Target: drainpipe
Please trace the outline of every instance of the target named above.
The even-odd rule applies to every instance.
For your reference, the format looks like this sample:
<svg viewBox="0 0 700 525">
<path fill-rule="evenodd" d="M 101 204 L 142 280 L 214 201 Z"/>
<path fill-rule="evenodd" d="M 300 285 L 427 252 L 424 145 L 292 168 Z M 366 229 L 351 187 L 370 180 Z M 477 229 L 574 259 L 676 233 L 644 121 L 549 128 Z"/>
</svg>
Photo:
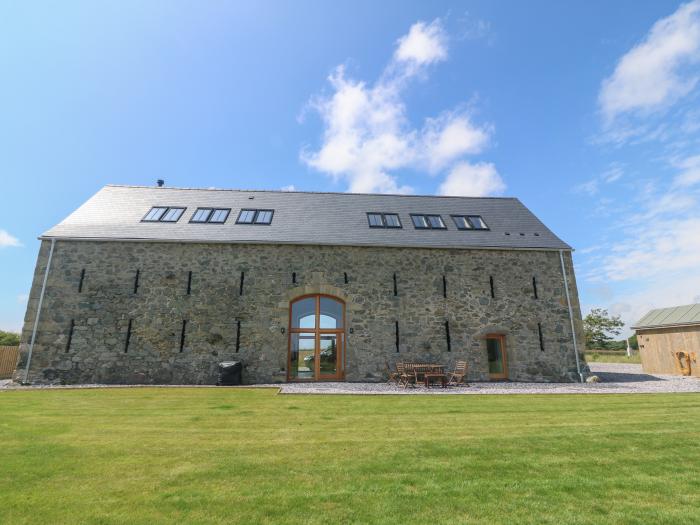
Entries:
<svg viewBox="0 0 700 525">
<path fill-rule="evenodd" d="M 50 250 L 41 290 L 31 338 L 24 377 L 24 383 L 27 383 L 28 375 L 38 326 L 46 285 L 55 245 L 55 238 L 51 238 L 51 243 Z"/>
<path fill-rule="evenodd" d="M 571 326 L 574 349 L 577 371 L 581 381 L 583 384 L 584 379 L 581 368 L 578 350 L 575 326 L 569 291 L 568 281 L 565 269 L 563 254 L 563 250 L 559 250 L 561 266 L 564 282 L 565 292 Z"/>
</svg>

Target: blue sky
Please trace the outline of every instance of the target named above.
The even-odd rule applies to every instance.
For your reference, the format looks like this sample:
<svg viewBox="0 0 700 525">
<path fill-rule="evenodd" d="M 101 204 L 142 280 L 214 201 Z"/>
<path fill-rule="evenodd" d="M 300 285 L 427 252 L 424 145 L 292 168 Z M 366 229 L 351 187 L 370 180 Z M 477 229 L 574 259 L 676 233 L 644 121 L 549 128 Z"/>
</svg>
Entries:
<svg viewBox="0 0 700 525">
<path fill-rule="evenodd" d="M 2 205 L 0 212 L 0 329 L 20 329 L 38 247 L 37 236 L 62 219 L 106 183 L 151 184 L 160 177 L 172 186 L 399 192 L 517 196 L 574 248 L 583 309 L 601 305 L 633 322 L 648 308 L 700 301 L 700 106 L 699 102 L 700 4 L 657 1 L 575 2 L 353 2 L 4 2 L 0 6 L 0 165 Z"/>
</svg>

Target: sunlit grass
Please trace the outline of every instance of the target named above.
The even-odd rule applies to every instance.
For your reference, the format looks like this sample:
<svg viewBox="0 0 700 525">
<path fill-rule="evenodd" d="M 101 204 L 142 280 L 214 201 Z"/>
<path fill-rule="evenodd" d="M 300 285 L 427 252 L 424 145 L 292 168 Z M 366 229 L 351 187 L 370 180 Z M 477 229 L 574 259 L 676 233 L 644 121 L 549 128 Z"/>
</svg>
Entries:
<svg viewBox="0 0 700 525">
<path fill-rule="evenodd" d="M 273 390 L 237 389 L 138 388 L 122 389 L 3 392 L 0 396 L 0 521 L 4 523 L 398 523 L 691 523 L 700 521 L 700 395 L 395 396 L 283 396 Z"/>
<path fill-rule="evenodd" d="M 584 354 L 585 356 L 585 360 L 589 363 L 593 362 L 608 363 L 618 363 L 637 364 L 641 364 L 641 359 L 639 353 L 634 353 L 629 357 L 625 354 L 614 355 L 612 354 L 602 354 L 594 352 L 588 352 Z"/>
</svg>

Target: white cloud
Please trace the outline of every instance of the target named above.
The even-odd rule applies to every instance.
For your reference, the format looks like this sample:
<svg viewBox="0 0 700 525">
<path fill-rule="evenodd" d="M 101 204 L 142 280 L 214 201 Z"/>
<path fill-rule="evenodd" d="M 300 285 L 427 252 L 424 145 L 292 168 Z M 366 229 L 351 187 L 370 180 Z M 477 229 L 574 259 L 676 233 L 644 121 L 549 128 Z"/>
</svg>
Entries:
<svg viewBox="0 0 700 525">
<path fill-rule="evenodd" d="M 476 125 L 465 110 L 447 111 L 437 117 L 426 119 L 422 127 L 413 127 L 409 121 L 403 95 L 409 81 L 425 72 L 428 65 L 448 59 L 447 38 L 439 20 L 429 23 L 419 22 L 413 25 L 407 34 L 398 40 L 396 51 L 377 81 L 370 83 L 349 78 L 343 65 L 336 67 L 328 78 L 333 93 L 312 98 L 308 106 L 319 114 L 324 126 L 321 144 L 317 150 L 304 147 L 299 157 L 307 165 L 332 177 L 335 182 L 347 182 L 349 191 L 356 192 L 413 193 L 413 188 L 400 182 L 396 172 L 403 169 L 428 170 L 432 175 L 448 168 L 463 156 L 482 152 L 489 142 L 492 127 Z"/>
<path fill-rule="evenodd" d="M 675 163 L 677 167 L 681 168 L 682 172 L 674 178 L 674 186 L 679 187 L 688 187 L 696 185 L 695 184 L 700 183 L 700 155 L 694 155 Z"/>
<path fill-rule="evenodd" d="M 652 309 L 676 306 L 700 302 L 700 297 L 697 293 L 700 289 L 700 274 L 690 275 L 668 273 L 665 278 L 655 281 L 651 286 L 642 288 L 628 293 L 620 294 L 614 302 L 609 305 L 609 312 L 614 315 L 620 315 L 628 327 L 632 326 Z"/>
<path fill-rule="evenodd" d="M 287 185 L 280 188 L 280 191 L 284 191 L 291 192 L 296 191 L 296 187 L 292 184 L 291 185 Z"/>
<path fill-rule="evenodd" d="M 625 174 L 621 164 L 614 161 L 603 173 L 583 183 L 574 186 L 573 191 L 577 193 L 585 193 L 590 196 L 594 196 L 598 194 L 600 189 L 601 184 L 610 184 L 617 181 Z"/>
<path fill-rule="evenodd" d="M 367 87 L 365 83 L 346 78 L 344 66 L 340 66 L 329 76 L 329 81 L 334 90 L 333 96 L 313 99 L 311 105 L 319 113 L 325 126 L 322 146 L 317 152 L 302 151 L 301 159 L 315 169 L 329 174 L 336 180 L 346 179 L 349 184 L 349 190 L 355 192 L 367 192 L 410 193 L 412 188 L 399 185 L 395 177 L 387 172 L 411 164 L 415 156 L 413 147 L 416 132 L 406 128 L 403 102 L 399 99 L 400 81 L 378 82 L 374 87 Z"/>
<path fill-rule="evenodd" d="M 677 170 L 675 177 L 657 180 L 637 181 L 635 193 L 625 193 L 625 200 L 614 219 L 609 221 L 612 241 L 599 244 L 592 250 L 580 250 L 582 274 L 588 292 L 603 302 L 612 313 L 619 314 L 631 325 L 650 309 L 693 302 L 700 292 L 700 197 L 700 189 L 693 185 L 680 186 L 679 181 L 687 182 L 700 164 L 700 156 L 688 156 L 680 160 L 676 159 L 670 164 Z M 613 297 L 603 297 L 596 291 L 603 284 L 613 289 Z M 614 203 L 608 206 L 611 210 L 616 207 Z"/>
<path fill-rule="evenodd" d="M 23 245 L 17 238 L 13 236 L 5 230 L 0 229 L 0 248 L 11 247 L 19 247 Z"/>
<path fill-rule="evenodd" d="M 435 19 L 432 23 L 418 22 L 411 27 L 408 34 L 400 38 L 397 43 L 398 45 L 394 57 L 397 62 L 411 62 L 417 65 L 431 64 L 437 62 L 447 60 L 447 38 L 444 30 L 439 20 Z"/>
<path fill-rule="evenodd" d="M 488 145 L 490 132 L 486 127 L 480 127 L 473 125 L 468 115 L 449 113 L 435 119 L 427 119 L 423 135 L 423 141 L 425 149 L 424 154 L 430 170 L 435 171 L 440 170 L 456 159 L 466 154 L 478 154 Z"/>
<path fill-rule="evenodd" d="M 466 196 L 485 196 L 503 193 L 505 186 L 493 163 L 483 163 L 471 164 L 467 162 L 461 162 L 454 167 L 447 176 L 439 189 L 439 195 Z"/>
<path fill-rule="evenodd" d="M 601 177 L 604 182 L 609 184 L 618 180 L 624 175 L 624 171 L 622 167 L 618 163 L 613 163 L 606 171 L 602 173 Z"/>
<path fill-rule="evenodd" d="M 486 38 L 488 44 L 492 44 L 494 42 L 495 36 L 492 31 L 490 23 L 486 20 L 475 18 L 467 11 L 455 19 L 460 28 L 457 38 L 463 40 L 467 39 L 471 40 L 476 39 Z"/>
<path fill-rule="evenodd" d="M 655 185 L 650 183 L 641 189 L 636 198 L 638 212 L 629 214 L 621 221 L 621 226 L 637 228 L 648 228 L 651 224 L 658 224 L 658 220 L 669 220 L 674 217 L 681 218 L 687 218 L 692 217 L 697 209 L 697 197 L 694 193 L 680 190 L 669 190 L 664 192 L 657 189 Z"/>
<path fill-rule="evenodd" d="M 21 294 L 20 293 L 17 297 L 17 302 L 21 304 L 26 304 L 28 301 L 29 295 L 25 293 Z"/>
<path fill-rule="evenodd" d="M 683 219 L 659 220 L 647 222 L 637 235 L 631 235 L 623 241 L 611 246 L 610 252 L 603 260 L 601 269 L 605 280 L 620 281 L 659 278 L 671 272 L 682 270 L 696 271 L 700 266 L 700 217 L 690 217 Z"/>
<path fill-rule="evenodd" d="M 621 58 L 611 76 L 603 81 L 599 95 L 599 105 L 608 123 L 623 113 L 658 109 L 674 102 L 692 90 L 696 85 L 698 78 L 686 70 L 684 66 L 697 62 L 700 49 L 700 0 L 695 0 L 679 7 L 675 13 L 656 22 L 644 40 Z"/>
<path fill-rule="evenodd" d="M 589 291 L 603 301 L 612 314 L 620 314 L 629 327 L 651 309 L 686 304 L 695 302 L 700 292 L 700 274 L 697 270 L 700 266 L 700 215 L 692 217 L 650 221 L 640 228 L 627 230 L 620 241 L 597 249 L 598 255 L 583 264 L 590 269 L 583 277 Z M 598 291 L 599 286 L 609 287 L 613 292 L 604 297 Z"/>
<path fill-rule="evenodd" d="M 611 313 L 619 314 L 631 325 L 650 309 L 694 302 L 700 293 L 700 163 L 698 152 L 700 122 L 695 89 L 700 78 L 700 0 L 682 5 L 671 15 L 656 22 L 643 40 L 620 59 L 613 74 L 602 82 L 598 103 L 604 120 L 601 143 L 612 142 L 617 146 L 634 145 L 633 157 L 639 159 L 634 171 L 646 170 L 648 178 L 634 180 L 635 173 L 623 174 L 620 163 L 589 181 L 589 193 L 603 192 L 609 183 L 623 178 L 628 188 L 618 199 L 609 199 L 605 206 L 607 223 L 602 232 L 613 241 L 596 241 L 602 246 L 590 253 L 579 252 L 586 292 L 606 303 Z M 597 290 L 601 284 L 608 286 L 614 295 L 603 297 Z"/>
<path fill-rule="evenodd" d="M 677 181 L 692 172 L 692 167 L 698 159 L 690 157 L 681 160 L 675 160 L 670 164 L 677 169 L 676 176 L 635 181 L 634 191 L 626 191 L 620 200 L 611 200 L 606 207 L 612 216 L 607 222 L 608 237 L 615 240 L 603 242 L 595 256 L 585 258 L 587 269 L 586 279 L 592 282 L 617 282 L 616 289 L 634 288 L 637 292 L 650 288 L 656 283 L 667 280 L 672 272 L 680 280 L 695 274 L 700 266 L 700 208 L 700 188 L 679 186 Z"/>
<path fill-rule="evenodd" d="M 583 183 L 579 184 L 574 187 L 574 191 L 578 193 L 585 193 L 591 196 L 593 196 L 597 194 L 599 190 L 599 181 L 596 177 Z"/>
<path fill-rule="evenodd" d="M 593 245 L 585 248 L 579 249 L 576 251 L 580 254 L 587 254 L 597 252 L 605 248 L 604 247 L 603 245 Z"/>
</svg>

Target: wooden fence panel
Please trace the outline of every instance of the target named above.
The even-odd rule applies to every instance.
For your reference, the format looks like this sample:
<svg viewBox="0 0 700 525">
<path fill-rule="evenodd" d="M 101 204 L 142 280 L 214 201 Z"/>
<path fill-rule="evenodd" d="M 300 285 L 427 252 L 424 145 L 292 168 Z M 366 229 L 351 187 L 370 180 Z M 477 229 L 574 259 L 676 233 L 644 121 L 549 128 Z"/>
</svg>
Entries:
<svg viewBox="0 0 700 525">
<path fill-rule="evenodd" d="M 5 379 L 10 379 L 12 376 L 18 361 L 19 353 L 19 348 L 12 346 L 0 346 L 0 380 Z"/>
</svg>

